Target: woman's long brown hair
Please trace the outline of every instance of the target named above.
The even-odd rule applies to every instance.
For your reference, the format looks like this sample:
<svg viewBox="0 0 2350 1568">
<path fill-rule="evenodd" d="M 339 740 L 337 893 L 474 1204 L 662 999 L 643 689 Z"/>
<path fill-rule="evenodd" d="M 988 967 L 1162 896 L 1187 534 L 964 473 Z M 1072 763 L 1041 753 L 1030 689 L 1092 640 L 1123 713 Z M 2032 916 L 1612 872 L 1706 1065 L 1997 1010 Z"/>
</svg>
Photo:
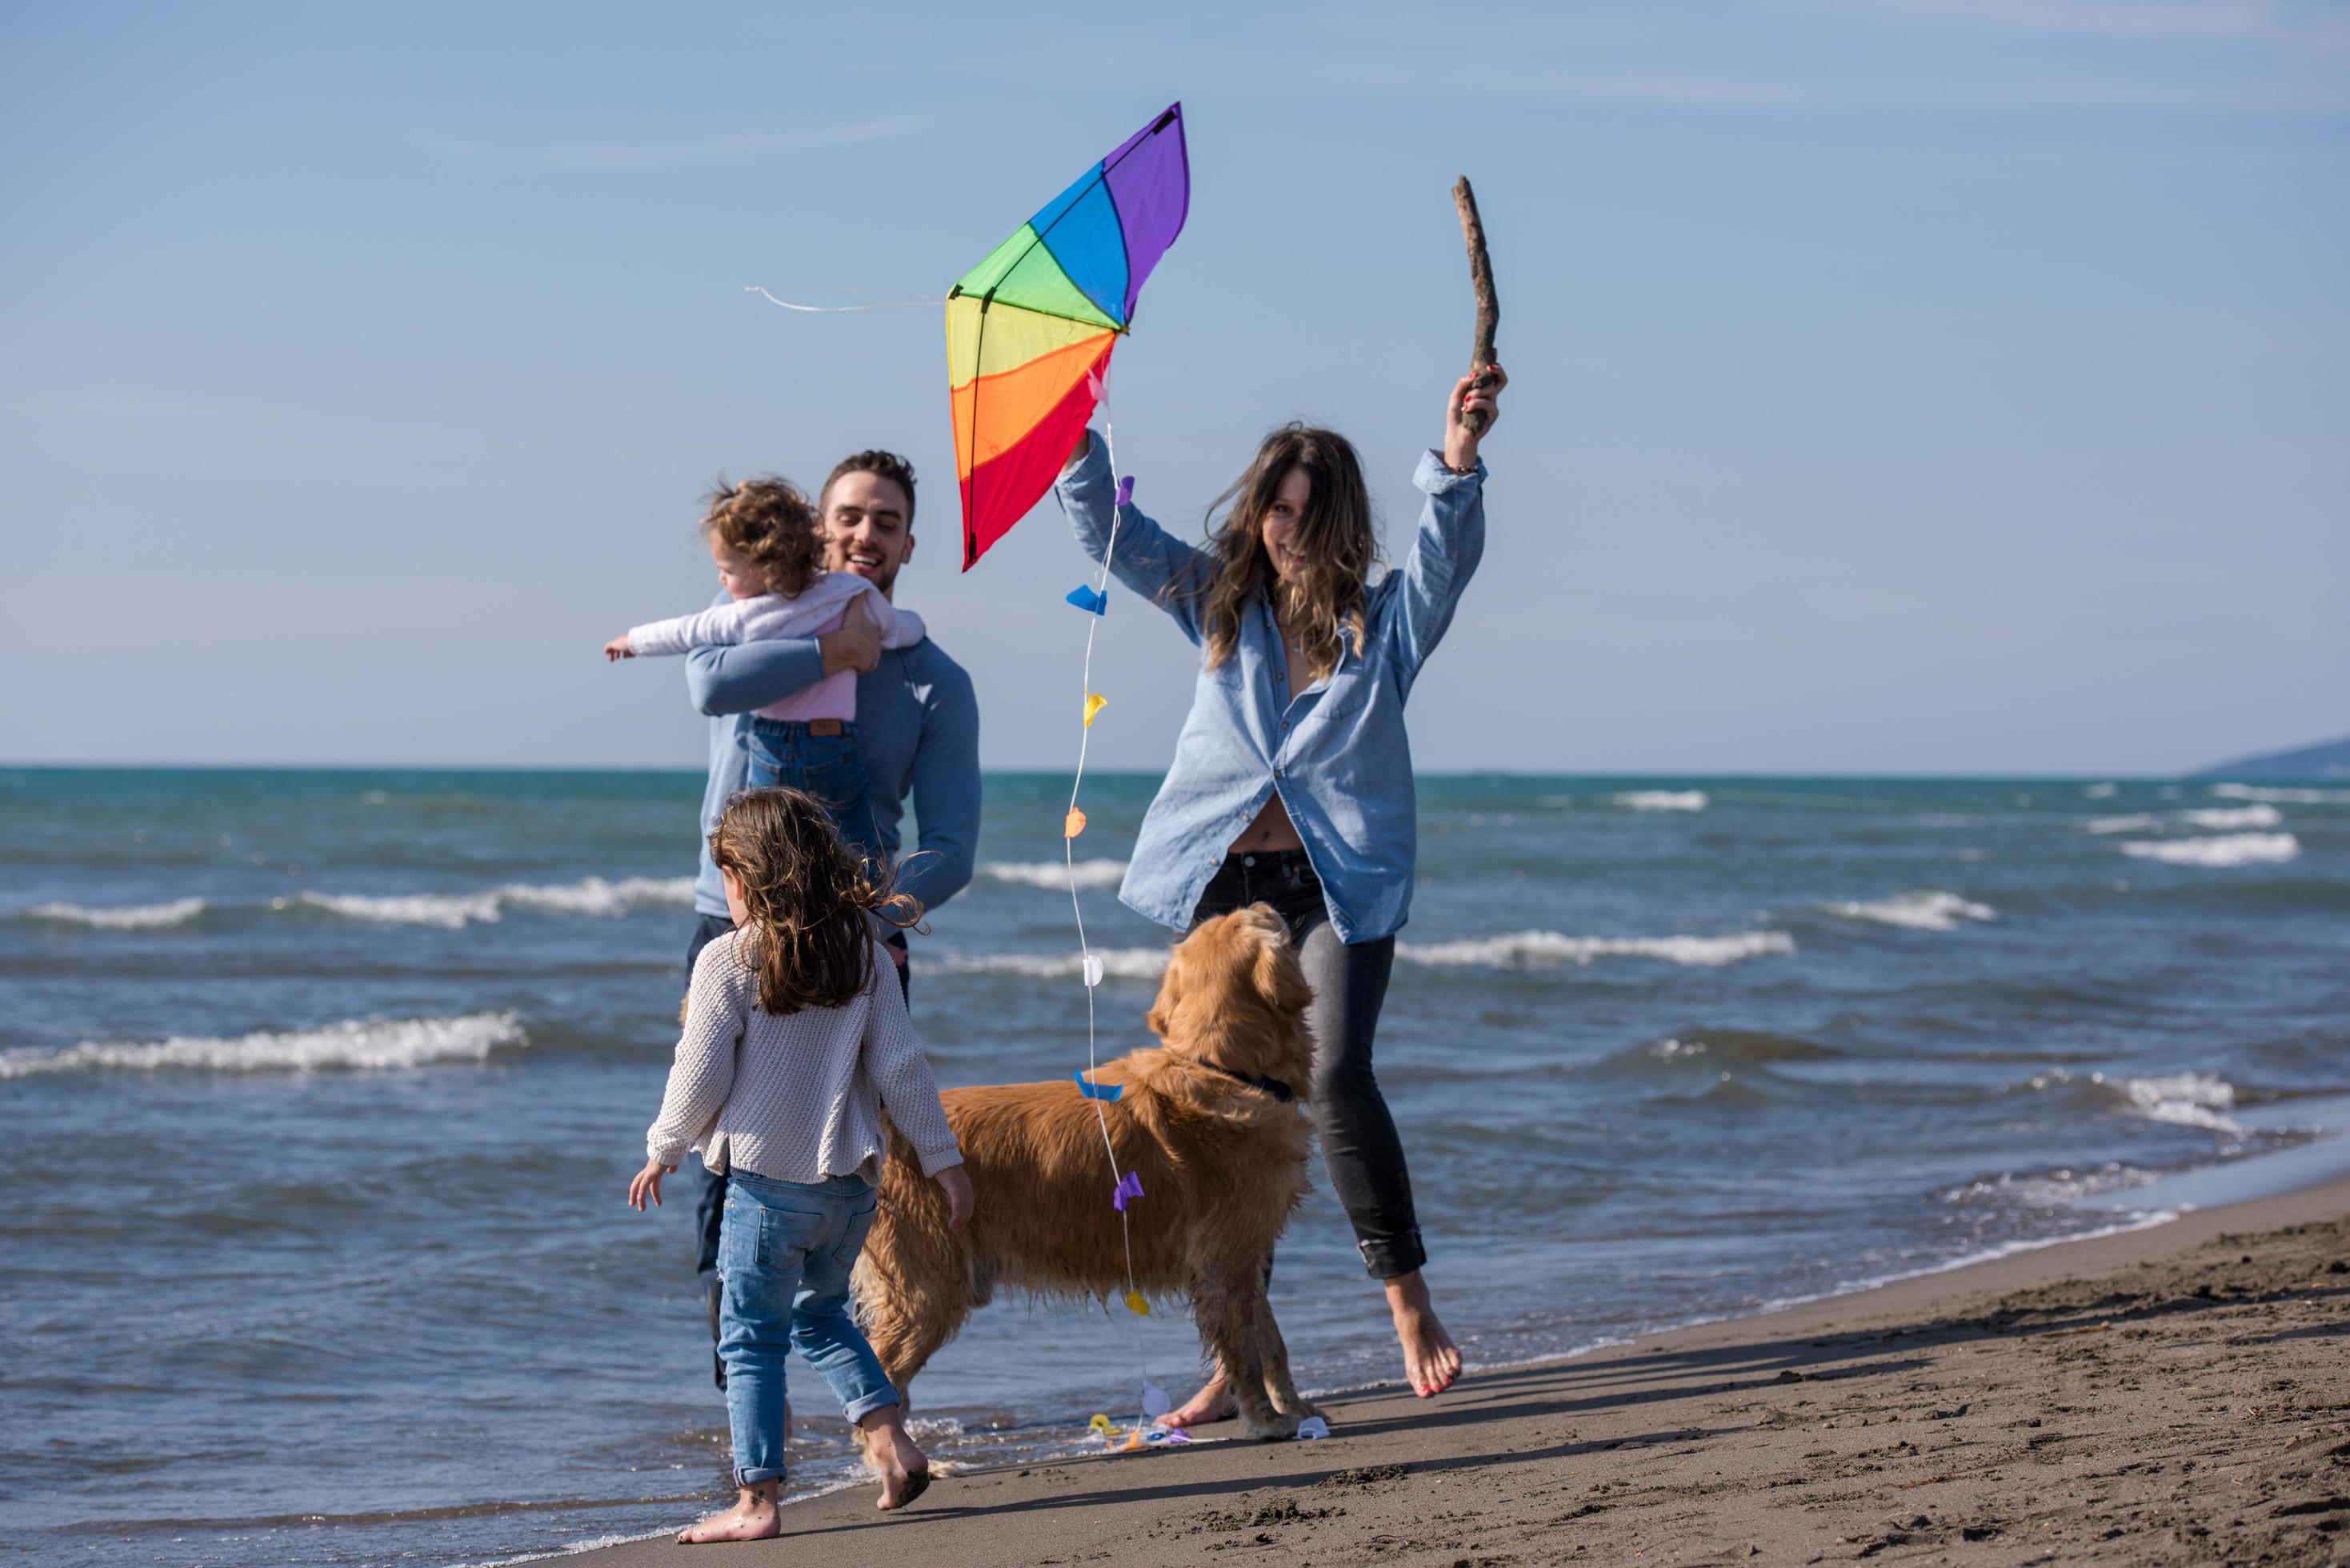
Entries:
<svg viewBox="0 0 2350 1568">
<path fill-rule="evenodd" d="M 738 879 L 749 919 L 735 936 L 743 961 L 758 976 L 759 1007 L 777 1017 L 807 1008 L 844 1006 L 874 982 L 873 919 L 903 928 L 920 920 L 920 903 L 893 888 L 889 877 L 871 877 L 816 798 L 794 788 L 770 787 L 738 794 L 730 800 L 709 840 L 713 862 Z"/>
<path fill-rule="evenodd" d="M 1365 639 L 1368 574 L 1379 556 L 1376 529 L 1357 454 L 1348 441 L 1332 431 L 1292 423 L 1267 436 L 1247 471 L 1211 507 L 1210 545 L 1217 563 L 1209 588 L 1202 620 L 1209 667 L 1222 665 L 1237 646 L 1242 617 L 1250 602 L 1263 597 L 1299 636 L 1316 680 L 1329 676 L 1343 657 L 1348 638 L 1358 653 Z M 1263 527 L 1285 476 L 1294 467 L 1307 474 L 1312 491 L 1295 535 L 1305 566 L 1293 581 L 1281 580 L 1263 545 Z"/>
</svg>

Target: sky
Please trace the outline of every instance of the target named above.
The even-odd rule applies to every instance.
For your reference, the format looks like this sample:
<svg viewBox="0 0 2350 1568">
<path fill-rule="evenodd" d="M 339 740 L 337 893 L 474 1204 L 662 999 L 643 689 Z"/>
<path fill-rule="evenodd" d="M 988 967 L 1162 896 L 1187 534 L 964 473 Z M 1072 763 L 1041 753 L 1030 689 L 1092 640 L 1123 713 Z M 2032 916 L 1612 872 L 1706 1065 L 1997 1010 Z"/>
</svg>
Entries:
<svg viewBox="0 0 2350 1568">
<path fill-rule="evenodd" d="M 1468 358 L 1471 304 L 1450 182 L 1471 175 L 1491 234 L 1511 389 L 1488 443 L 1488 552 L 1409 711 L 1421 771 L 2159 774 L 2350 729 L 2350 6 L 2252 0 L 1778 0 L 1561 5 L 1436 5 L 10 6 L 0 23 L 0 761 L 697 767 L 706 741 L 675 660 L 605 665 L 599 645 L 631 624 L 701 607 L 715 587 L 693 524 L 712 480 L 773 470 L 813 484 L 848 450 L 895 447 L 920 472 L 915 556 L 899 591 L 975 680 L 990 767 L 1066 767 L 1076 742 L 1084 617 L 1060 603 L 1085 565 L 1049 499 L 967 576 L 960 559 L 939 296 L 1029 213 L 1172 99 L 1185 103 L 1194 182 L 1189 225 L 1146 289 L 1110 382 L 1119 454 L 1147 510 L 1188 536 L 1271 426 L 1301 417 L 1345 431 L 1363 452 L 1393 554 L 1416 525 L 1411 472 Z M 1093 765 L 1163 768 L 1188 704 L 1196 658 L 1170 621 L 1128 597 L 1101 624 Z M 746 286 L 814 303 L 932 302 L 827 316 L 778 311 Z"/>
</svg>

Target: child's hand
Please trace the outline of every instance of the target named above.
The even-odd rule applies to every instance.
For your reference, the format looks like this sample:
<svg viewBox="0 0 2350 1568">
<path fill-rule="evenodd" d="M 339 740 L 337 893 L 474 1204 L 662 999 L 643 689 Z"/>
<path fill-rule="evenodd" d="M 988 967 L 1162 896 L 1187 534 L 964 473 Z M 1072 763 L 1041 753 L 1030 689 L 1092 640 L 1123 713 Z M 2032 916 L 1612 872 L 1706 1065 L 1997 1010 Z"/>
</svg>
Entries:
<svg viewBox="0 0 2350 1568">
<path fill-rule="evenodd" d="M 631 1180 L 629 1196 L 629 1206 L 642 1212 L 649 1196 L 656 1208 L 661 1206 L 660 1184 L 664 1175 L 674 1172 L 677 1168 L 649 1159 L 645 1166 Z"/>
<path fill-rule="evenodd" d="M 965 1228 L 973 1215 L 975 1205 L 974 1193 L 965 1168 L 959 1164 L 941 1170 L 932 1178 L 941 1189 L 949 1203 L 949 1229 L 958 1231 Z"/>
<path fill-rule="evenodd" d="M 634 657 L 627 634 L 609 640 L 605 646 L 604 650 L 608 661 L 612 661 Z"/>
</svg>

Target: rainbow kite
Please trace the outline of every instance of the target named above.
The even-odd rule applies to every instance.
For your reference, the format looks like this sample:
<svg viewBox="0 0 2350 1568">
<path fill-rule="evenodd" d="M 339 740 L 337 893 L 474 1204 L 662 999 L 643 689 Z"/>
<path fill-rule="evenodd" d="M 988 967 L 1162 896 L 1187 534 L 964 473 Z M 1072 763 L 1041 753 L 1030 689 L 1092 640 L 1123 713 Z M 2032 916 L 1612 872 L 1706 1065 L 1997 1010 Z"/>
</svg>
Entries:
<svg viewBox="0 0 2350 1568">
<path fill-rule="evenodd" d="M 1142 283 L 1183 227 L 1190 200 L 1188 162 L 1180 103 L 1171 106 L 1063 192 L 960 281 L 947 297 L 947 328 L 952 412 L 964 521 L 966 570 L 1043 497 L 1093 411 L 1116 338 L 1127 331 Z"/>
</svg>

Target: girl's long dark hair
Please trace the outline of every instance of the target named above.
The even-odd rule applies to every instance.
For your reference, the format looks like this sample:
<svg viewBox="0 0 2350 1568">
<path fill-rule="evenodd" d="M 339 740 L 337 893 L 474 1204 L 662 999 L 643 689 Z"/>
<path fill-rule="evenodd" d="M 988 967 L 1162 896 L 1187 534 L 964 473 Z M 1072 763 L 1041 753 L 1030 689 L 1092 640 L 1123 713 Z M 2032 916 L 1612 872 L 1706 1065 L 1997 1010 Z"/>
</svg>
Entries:
<svg viewBox="0 0 2350 1568">
<path fill-rule="evenodd" d="M 749 919 L 733 939 L 742 944 L 741 956 L 758 976 L 759 1006 L 772 1015 L 786 1015 L 806 1008 L 845 1006 L 874 981 L 873 920 L 905 928 L 920 920 L 920 905 L 909 896 L 896 892 L 890 876 L 869 877 L 858 854 L 842 840 L 825 808 L 815 797 L 794 788 L 770 787 L 738 794 L 731 799 L 709 841 L 713 862 L 738 878 Z"/>
<path fill-rule="evenodd" d="M 1203 614 L 1208 666 L 1214 668 L 1230 657 L 1238 642 L 1242 615 L 1250 602 L 1263 597 L 1287 623 L 1295 626 L 1316 680 L 1333 672 L 1350 639 L 1358 652 L 1367 635 L 1367 579 L 1378 555 L 1376 529 L 1357 454 L 1349 441 L 1332 431 L 1292 423 L 1267 436 L 1247 471 L 1211 507 L 1211 549 L 1216 563 Z M 1310 481 L 1310 496 L 1297 530 L 1298 549 L 1307 564 L 1291 582 L 1280 580 L 1263 542 L 1263 524 L 1291 469 L 1302 470 Z M 1219 509 L 1225 513 L 1221 523 L 1211 521 Z"/>
</svg>

